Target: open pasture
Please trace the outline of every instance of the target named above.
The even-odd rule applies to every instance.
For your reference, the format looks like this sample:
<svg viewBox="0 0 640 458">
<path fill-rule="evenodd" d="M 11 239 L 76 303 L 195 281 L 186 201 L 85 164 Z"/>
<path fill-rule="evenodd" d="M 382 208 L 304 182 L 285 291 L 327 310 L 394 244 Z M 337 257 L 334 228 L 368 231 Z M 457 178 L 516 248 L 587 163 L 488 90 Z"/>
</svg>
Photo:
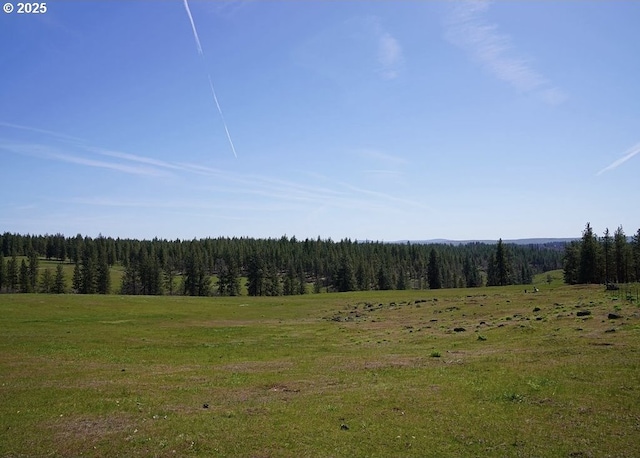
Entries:
<svg viewBox="0 0 640 458">
<path fill-rule="evenodd" d="M 555 286 L 541 285 L 539 293 L 524 293 L 524 287 L 346 293 L 267 298 L 259 297 L 216 298 L 50 295 L 1 295 L 0 303 L 0 456 L 239 456 L 243 457 L 466 456 L 640 456 L 640 310 L 635 302 L 613 296 L 601 286 Z"/>
</svg>

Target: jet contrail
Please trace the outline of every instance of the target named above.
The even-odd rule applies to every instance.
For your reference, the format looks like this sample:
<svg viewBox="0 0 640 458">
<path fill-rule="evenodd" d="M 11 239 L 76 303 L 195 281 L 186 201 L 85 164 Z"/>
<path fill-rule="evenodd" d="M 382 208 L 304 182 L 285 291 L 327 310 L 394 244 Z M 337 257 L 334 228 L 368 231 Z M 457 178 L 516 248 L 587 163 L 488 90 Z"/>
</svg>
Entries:
<svg viewBox="0 0 640 458">
<path fill-rule="evenodd" d="M 212 80 L 209 74 L 208 75 L 209 82 L 213 97 L 225 129 L 228 140 L 235 157 L 237 158 L 237 154 L 228 129 L 225 119 L 218 101 Z"/>
<path fill-rule="evenodd" d="M 640 153 L 640 142 L 626 152 L 624 156 L 598 172 L 596 175 L 600 175 L 605 172 L 616 168 L 639 153 Z"/>
<path fill-rule="evenodd" d="M 212 94 L 218 111 L 224 127 L 230 146 L 235 157 L 237 158 L 237 154 L 228 129 L 224 116 L 219 103 L 211 77 L 209 73 L 207 73 L 208 78 Z M 196 43 L 197 49 L 199 54 L 204 61 L 204 56 L 201 44 L 194 21 L 189 7 L 188 0 L 183 0 L 184 5 L 189 18 Z"/>
<path fill-rule="evenodd" d="M 184 5 L 188 15 L 192 28 L 195 39 L 197 46 L 198 52 L 202 57 L 203 53 L 201 45 L 197 31 L 187 0 L 184 0 Z"/>
</svg>

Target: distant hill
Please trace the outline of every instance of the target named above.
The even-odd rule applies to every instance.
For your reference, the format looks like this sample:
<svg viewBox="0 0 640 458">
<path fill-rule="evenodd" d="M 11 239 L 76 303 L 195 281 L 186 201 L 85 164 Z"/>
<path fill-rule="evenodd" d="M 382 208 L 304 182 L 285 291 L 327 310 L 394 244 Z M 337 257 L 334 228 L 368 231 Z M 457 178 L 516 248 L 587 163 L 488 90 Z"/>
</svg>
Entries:
<svg viewBox="0 0 640 458">
<path fill-rule="evenodd" d="M 564 246 L 565 244 L 575 240 L 580 240 L 577 238 L 529 238 L 527 239 L 510 239 L 512 240 L 503 239 L 503 243 L 522 245 L 534 245 L 557 246 Z M 393 242 L 391 243 L 406 243 L 408 242 L 412 244 L 448 244 L 453 246 L 475 243 L 496 244 L 498 240 L 460 240 L 438 239 L 432 239 L 428 240 L 405 240 Z"/>
</svg>

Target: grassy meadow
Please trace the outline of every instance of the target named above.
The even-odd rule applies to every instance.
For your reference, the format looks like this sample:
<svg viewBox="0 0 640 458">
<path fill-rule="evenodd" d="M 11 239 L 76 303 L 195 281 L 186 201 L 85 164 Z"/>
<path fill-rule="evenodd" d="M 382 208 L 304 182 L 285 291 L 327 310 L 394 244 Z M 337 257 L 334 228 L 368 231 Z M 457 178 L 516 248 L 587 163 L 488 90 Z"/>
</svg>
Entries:
<svg viewBox="0 0 640 458">
<path fill-rule="evenodd" d="M 270 298 L 241 296 L 233 298 L 147 297 L 22 294 L 0 296 L 0 456 L 206 456 L 273 457 L 505 456 L 640 457 L 640 309 L 636 301 L 598 286 L 563 286 L 556 271 L 548 284 L 545 277 L 537 278 L 539 293 L 524 292 L 524 287 L 342 293 Z"/>
</svg>

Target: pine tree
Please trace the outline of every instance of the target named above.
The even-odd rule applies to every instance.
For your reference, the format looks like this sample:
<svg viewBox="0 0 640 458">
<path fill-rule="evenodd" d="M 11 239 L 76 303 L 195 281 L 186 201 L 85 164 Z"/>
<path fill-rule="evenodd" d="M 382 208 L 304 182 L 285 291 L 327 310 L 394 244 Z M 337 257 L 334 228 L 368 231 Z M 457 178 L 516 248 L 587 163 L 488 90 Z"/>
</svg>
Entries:
<svg viewBox="0 0 640 458">
<path fill-rule="evenodd" d="M 97 282 L 97 259 L 95 249 L 95 244 L 87 240 L 84 245 L 81 258 L 82 259 L 81 270 L 81 280 L 80 293 L 85 294 L 93 294 L 96 292 Z"/>
<path fill-rule="evenodd" d="M 52 292 L 56 294 L 63 294 L 66 288 L 65 283 L 64 273 L 62 264 L 58 264 L 56 267 L 56 274 L 54 282 L 53 290 Z"/>
<path fill-rule="evenodd" d="M 29 255 L 28 272 L 29 291 L 34 293 L 37 289 L 38 283 L 38 272 L 39 260 L 37 255 L 35 251 L 31 251 Z"/>
<path fill-rule="evenodd" d="M 397 280 L 396 287 L 397 290 L 406 290 L 408 286 L 408 280 L 404 267 L 400 267 Z"/>
<path fill-rule="evenodd" d="M 364 263 L 360 262 L 357 267 L 355 275 L 356 281 L 357 289 L 361 291 L 369 290 L 369 280 L 365 268 Z"/>
<path fill-rule="evenodd" d="M 218 273 L 217 290 L 219 295 L 226 296 L 238 296 L 240 293 L 239 272 L 232 260 L 228 265 L 223 259 L 219 266 Z"/>
<path fill-rule="evenodd" d="M 578 283 L 598 283 L 600 282 L 598 258 L 598 245 L 597 240 L 589 223 L 587 223 L 582 238 L 580 249 L 580 263 L 578 271 Z"/>
<path fill-rule="evenodd" d="M 282 290 L 284 295 L 292 295 L 297 294 L 296 281 L 296 272 L 294 268 L 292 263 L 290 263 L 287 269 L 286 274 L 283 279 Z"/>
<path fill-rule="evenodd" d="M 275 266 L 271 266 L 268 270 L 268 273 L 265 284 L 265 294 L 268 296 L 278 296 L 282 294 L 282 291 L 280 283 L 280 278 L 277 270 Z"/>
<path fill-rule="evenodd" d="M 506 248 L 503 244 L 502 239 L 499 239 L 496 249 L 495 260 L 495 264 L 497 285 L 502 286 L 508 285 L 512 283 L 511 276 L 511 266 L 509 256 L 507 252 Z"/>
<path fill-rule="evenodd" d="M 26 261 L 22 259 L 19 272 L 19 284 L 21 293 L 28 293 L 32 291 L 30 291 L 29 270 Z"/>
<path fill-rule="evenodd" d="M 632 250 L 633 268 L 635 280 L 636 282 L 640 282 L 640 227 L 637 232 L 632 239 Z"/>
<path fill-rule="evenodd" d="M 464 258 L 463 269 L 463 273 L 465 280 L 465 287 L 477 287 L 482 286 L 482 280 L 478 271 L 477 266 L 473 262 L 470 256 L 468 255 Z"/>
<path fill-rule="evenodd" d="M 580 243 L 576 241 L 573 241 L 566 245 L 564 254 L 563 269 L 564 282 L 567 284 L 578 284 L 580 263 Z"/>
<path fill-rule="evenodd" d="M 602 244 L 604 252 L 604 274 L 605 284 L 609 284 L 611 277 L 611 269 L 613 265 L 613 260 L 612 239 L 608 228 L 606 228 L 602 241 Z"/>
<path fill-rule="evenodd" d="M 352 261 L 345 255 L 341 257 L 340 264 L 335 276 L 334 283 L 336 289 L 340 292 L 354 291 L 356 288 L 356 281 L 355 279 Z"/>
<path fill-rule="evenodd" d="M 167 290 L 170 296 L 174 294 L 174 282 L 176 274 L 176 267 L 175 262 L 173 257 L 169 257 L 165 262 L 164 272 L 164 276 L 165 290 Z"/>
<path fill-rule="evenodd" d="M 302 295 L 307 293 L 307 286 L 305 274 L 303 269 L 301 265 L 298 270 L 298 294 Z"/>
<path fill-rule="evenodd" d="M 79 262 L 75 262 L 72 280 L 72 287 L 75 293 L 81 293 L 82 285 L 82 275 L 80 266 Z"/>
<path fill-rule="evenodd" d="M 101 250 L 99 255 L 98 264 L 96 272 L 96 292 L 99 294 L 109 294 L 111 287 L 111 280 L 108 259 L 105 251 Z"/>
<path fill-rule="evenodd" d="M 53 276 L 49 268 L 45 268 L 41 277 L 40 291 L 43 293 L 48 294 L 52 292 L 54 284 Z"/>
<path fill-rule="evenodd" d="M 2 255 L 2 251 L 0 251 L 0 293 L 2 292 L 7 282 L 7 274 L 6 267 L 3 254 Z"/>
<path fill-rule="evenodd" d="M 441 271 L 440 264 L 435 248 L 431 248 L 427 267 L 427 278 L 430 289 L 438 289 L 442 288 L 442 280 L 443 280 Z"/>
<path fill-rule="evenodd" d="M 378 290 L 392 290 L 392 282 L 388 270 L 385 266 L 381 264 L 378 270 L 377 275 L 377 286 Z"/>
<path fill-rule="evenodd" d="M 621 283 L 627 283 L 629 280 L 629 249 L 626 236 L 625 235 L 622 226 L 619 226 L 614 234 L 614 253 L 615 275 L 615 281 Z"/>
<path fill-rule="evenodd" d="M 135 263 L 129 262 L 126 268 L 125 268 L 121 283 L 121 294 L 126 295 L 136 295 L 141 293 L 141 289 L 139 275 Z"/>
<path fill-rule="evenodd" d="M 197 246 L 192 245 L 185 262 L 184 291 L 184 295 L 197 296 L 208 296 L 210 293 L 210 278 L 206 272 L 204 259 L 200 251 Z"/>
<path fill-rule="evenodd" d="M 248 295 L 253 296 L 261 296 L 265 294 L 265 274 L 263 264 L 261 258 L 255 254 L 249 258 L 247 277 L 247 283 Z"/>
<path fill-rule="evenodd" d="M 6 282 L 9 292 L 16 292 L 18 287 L 19 281 L 19 271 L 16 254 L 14 254 L 7 262 L 7 280 Z"/>
</svg>

